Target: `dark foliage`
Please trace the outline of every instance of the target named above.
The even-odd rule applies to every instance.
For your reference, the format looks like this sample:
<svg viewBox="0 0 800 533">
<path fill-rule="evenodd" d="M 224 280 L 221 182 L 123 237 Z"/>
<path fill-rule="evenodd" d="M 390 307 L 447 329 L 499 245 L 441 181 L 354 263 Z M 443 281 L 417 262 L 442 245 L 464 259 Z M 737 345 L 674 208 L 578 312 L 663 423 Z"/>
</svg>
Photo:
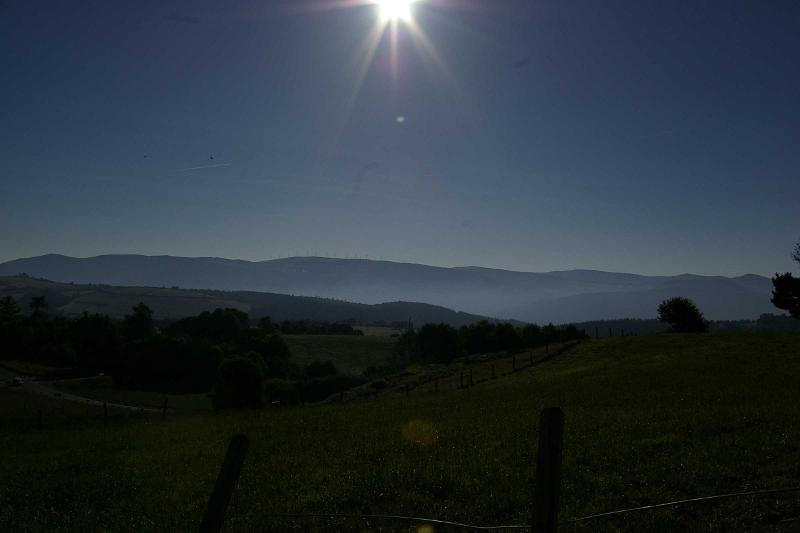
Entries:
<svg viewBox="0 0 800 533">
<path fill-rule="evenodd" d="M 69 336 L 72 342 L 72 347 L 76 355 L 80 356 L 80 366 L 94 370 L 107 370 L 115 366 L 119 358 L 121 343 L 118 327 L 108 316 L 96 314 L 92 315 L 85 314 L 80 318 L 70 323 L 70 329 Z"/>
<path fill-rule="evenodd" d="M 227 343 L 232 344 L 238 344 L 245 341 L 250 328 L 248 315 L 241 311 L 231 308 L 217 309 L 212 312 L 204 312 L 197 316 L 182 319 L 169 326 L 166 330 L 167 334 L 205 339 L 210 342 L 217 344 Z"/>
<path fill-rule="evenodd" d="M 681 333 L 707 332 L 709 329 L 709 322 L 704 319 L 703 315 L 697 306 L 689 299 L 681 297 L 675 297 L 664 301 L 659 305 L 658 310 L 659 320 L 669 325 L 672 332 Z"/>
<path fill-rule="evenodd" d="M 305 374 L 311 378 L 319 378 L 338 374 L 339 372 L 334 362 L 330 360 L 322 361 L 315 360 L 306 367 Z"/>
<path fill-rule="evenodd" d="M 361 378 L 343 375 L 331 375 L 325 377 L 314 379 L 304 382 L 299 385 L 299 394 L 304 402 L 315 402 L 322 401 L 350 388 L 363 384 L 364 380 Z"/>
<path fill-rule="evenodd" d="M 209 392 L 213 386 L 222 355 L 222 350 L 203 339 L 180 338 L 165 336 L 154 336 L 149 338 L 132 342 L 126 345 L 118 364 L 114 368 L 113 373 L 116 383 L 121 387 L 134 389 L 175 393 L 200 393 Z"/>
<path fill-rule="evenodd" d="M 285 320 L 274 326 L 283 334 L 327 335 L 354 335 L 359 336 L 364 335 L 362 331 L 355 329 L 350 324 L 342 323 L 317 322 Z M 262 325 L 260 320 L 259 325 Z"/>
<path fill-rule="evenodd" d="M 796 278 L 789 273 L 780 274 L 776 274 L 772 280 L 773 284 L 773 293 L 772 302 L 777 308 L 788 311 L 794 318 L 800 318 L 800 278 Z M 792 257 L 796 262 L 800 263 L 800 243 L 797 243 L 793 250 Z"/>
<path fill-rule="evenodd" d="M 460 355 L 461 353 L 458 330 L 446 324 L 424 324 L 416 334 L 415 353 L 417 360 L 423 362 L 444 363 L 448 363 Z"/>
<path fill-rule="evenodd" d="M 219 367 L 214 388 L 214 397 L 213 402 L 216 409 L 227 408 L 253 408 L 262 406 L 264 401 L 264 378 L 261 368 L 249 357 L 234 357 L 224 359 Z"/>
<path fill-rule="evenodd" d="M 126 316 L 123 322 L 123 329 L 126 336 L 132 339 L 142 339 L 153 335 L 155 332 L 153 317 L 153 311 L 145 304 L 141 302 L 132 308 L 132 314 Z"/>
<path fill-rule="evenodd" d="M 508 323 L 493 324 L 486 321 L 481 321 L 461 328 L 457 330 L 444 324 L 427 324 L 418 330 L 409 330 L 400 335 L 397 342 L 395 367 L 400 368 L 412 362 L 431 363 L 448 363 L 458 356 L 498 352 L 512 352 L 554 343 L 585 338 L 586 336 L 573 325 L 556 327 L 551 324 L 543 327 L 533 324 L 526 325 L 520 328 Z"/>
</svg>

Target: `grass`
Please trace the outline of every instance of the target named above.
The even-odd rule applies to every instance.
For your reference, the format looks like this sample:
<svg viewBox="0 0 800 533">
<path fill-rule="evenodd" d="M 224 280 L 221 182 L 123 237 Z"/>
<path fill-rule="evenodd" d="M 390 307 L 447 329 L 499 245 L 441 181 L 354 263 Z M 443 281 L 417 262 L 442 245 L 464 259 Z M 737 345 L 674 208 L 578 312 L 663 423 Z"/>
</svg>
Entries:
<svg viewBox="0 0 800 533">
<path fill-rule="evenodd" d="M 242 516 L 275 513 L 341 512 L 410 514 L 477 523 L 526 523 L 529 518 L 538 413 L 544 406 L 561 405 L 566 413 L 562 517 L 571 517 L 662 501 L 734 491 L 799 485 L 800 473 L 800 413 L 797 384 L 800 380 L 800 335 L 720 334 L 695 336 L 665 335 L 605 340 L 582 344 L 536 367 L 465 389 L 380 398 L 376 400 L 289 409 L 167 418 L 116 414 L 105 429 L 93 415 L 78 410 L 45 420 L 44 429 L 35 428 L 29 394 L 0 390 L 0 480 L 0 529 L 8 531 L 165 531 L 193 529 L 199 520 L 230 435 L 241 431 L 252 440 L 226 530 L 402 531 L 403 523 L 287 521 Z M 676 509 L 668 509 L 567 526 L 564 531 L 792 531 L 798 522 L 778 522 L 800 516 L 799 495 L 762 499 L 738 499 Z"/>
<path fill-rule="evenodd" d="M 340 372 L 353 375 L 359 375 L 367 368 L 371 366 L 379 366 L 391 357 L 397 339 L 386 336 L 325 335 L 283 335 L 285 340 L 291 352 L 291 362 L 301 367 L 305 367 L 314 360 L 333 360 Z"/>
<path fill-rule="evenodd" d="M 169 408 L 181 410 L 212 410 L 211 398 L 206 394 L 166 394 L 155 392 L 125 390 L 116 388 L 112 378 L 108 376 L 98 376 L 94 377 L 57 381 L 54 386 L 63 391 L 85 397 L 112 402 L 160 408 L 166 398 Z"/>
<path fill-rule="evenodd" d="M 384 326 L 356 326 L 355 329 L 359 330 L 366 336 L 383 336 L 387 337 L 398 336 L 403 333 L 403 330 L 397 329 L 392 327 Z"/>
<path fill-rule="evenodd" d="M 0 366 L 17 374 L 27 376 L 45 378 L 53 378 L 62 377 L 73 373 L 73 369 L 55 367 L 28 361 L 10 360 L 0 360 Z"/>
</svg>

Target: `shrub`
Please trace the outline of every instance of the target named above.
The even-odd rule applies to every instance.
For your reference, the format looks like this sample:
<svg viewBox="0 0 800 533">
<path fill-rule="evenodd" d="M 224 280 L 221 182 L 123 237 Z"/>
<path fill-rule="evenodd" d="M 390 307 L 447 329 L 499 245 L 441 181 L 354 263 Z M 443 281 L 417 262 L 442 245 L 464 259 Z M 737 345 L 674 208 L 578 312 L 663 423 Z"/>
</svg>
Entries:
<svg viewBox="0 0 800 533">
<path fill-rule="evenodd" d="M 225 408 L 235 408 L 258 407 L 263 406 L 264 396 L 264 377 L 260 367 L 248 357 L 232 357 L 224 360 L 219 368 L 214 389 L 214 407 L 218 409 Z"/>
<path fill-rule="evenodd" d="M 695 304 L 691 300 L 681 297 L 675 297 L 664 301 L 660 304 L 658 310 L 659 320 L 670 325 L 672 332 L 686 333 L 695 332 L 707 332 L 710 324 L 704 319 L 703 315 Z"/>
</svg>

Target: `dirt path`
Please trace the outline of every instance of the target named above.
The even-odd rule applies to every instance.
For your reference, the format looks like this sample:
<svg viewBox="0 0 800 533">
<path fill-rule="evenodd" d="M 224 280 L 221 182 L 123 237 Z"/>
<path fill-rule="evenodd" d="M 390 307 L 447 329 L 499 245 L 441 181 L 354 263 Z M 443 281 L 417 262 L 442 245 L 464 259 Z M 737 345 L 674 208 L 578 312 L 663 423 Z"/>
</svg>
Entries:
<svg viewBox="0 0 800 533">
<path fill-rule="evenodd" d="M 64 392 L 54 387 L 51 382 L 41 381 L 35 381 L 29 377 L 23 377 L 25 383 L 21 386 L 11 386 L 11 381 L 19 375 L 5 368 L 0 367 L 0 381 L 11 390 L 28 393 L 37 394 L 48 397 L 52 399 L 77 402 L 90 405 L 101 406 L 105 403 L 109 406 L 122 409 L 127 409 L 137 411 L 157 412 L 159 410 L 149 407 L 142 407 L 113 402 L 105 402 L 95 399 Z"/>
</svg>

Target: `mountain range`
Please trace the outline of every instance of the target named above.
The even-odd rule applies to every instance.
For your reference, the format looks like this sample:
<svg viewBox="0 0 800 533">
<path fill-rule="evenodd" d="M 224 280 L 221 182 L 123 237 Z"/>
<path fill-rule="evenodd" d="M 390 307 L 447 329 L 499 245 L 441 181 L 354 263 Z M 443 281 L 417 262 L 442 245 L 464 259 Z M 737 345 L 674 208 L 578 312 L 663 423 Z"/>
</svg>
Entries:
<svg viewBox="0 0 800 533">
<path fill-rule="evenodd" d="M 0 263 L 0 275 L 26 274 L 60 282 L 152 287 L 175 287 L 229 291 L 254 291 L 334 299 L 366 304 L 403 301 L 426 303 L 472 314 L 544 323 L 559 323 L 618 318 L 654 318 L 659 303 L 672 295 L 692 298 L 709 319 L 720 320 L 750 319 L 776 310 L 770 302 L 772 282 L 766 277 L 751 274 L 735 277 L 693 275 L 655 276 L 587 270 L 544 272 L 523 272 L 477 267 L 442 267 L 384 261 L 311 257 L 295 257 L 257 262 L 206 257 L 196 258 L 167 256 L 109 255 L 81 258 L 51 254 Z"/>
</svg>

